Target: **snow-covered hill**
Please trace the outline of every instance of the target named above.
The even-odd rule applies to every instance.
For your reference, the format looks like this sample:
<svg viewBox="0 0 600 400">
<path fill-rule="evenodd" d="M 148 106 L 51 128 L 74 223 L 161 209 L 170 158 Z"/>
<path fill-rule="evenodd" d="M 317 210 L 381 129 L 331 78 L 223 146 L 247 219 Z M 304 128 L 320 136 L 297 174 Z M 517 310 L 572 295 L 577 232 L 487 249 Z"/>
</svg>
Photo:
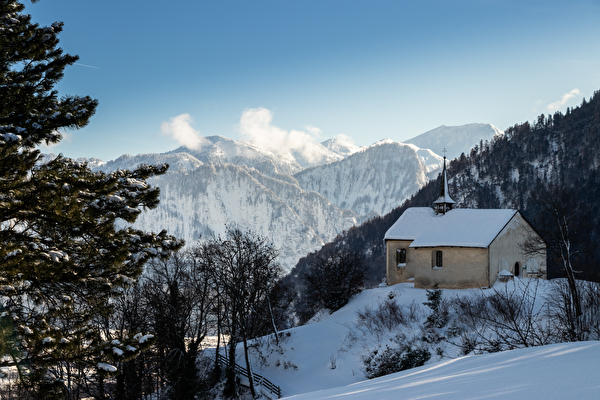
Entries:
<svg viewBox="0 0 600 400">
<path fill-rule="evenodd" d="M 262 345 L 252 350 L 253 370 L 281 387 L 283 398 L 304 399 L 327 399 L 336 398 L 365 399 L 412 399 L 436 397 L 447 399 L 505 398 L 518 399 L 546 398 L 551 399 L 596 399 L 598 394 L 597 361 L 600 356 L 600 342 L 595 341 L 544 346 L 487 354 L 462 356 L 458 348 L 440 343 L 442 356 L 434 353 L 424 366 L 370 380 L 366 378 L 362 358 L 366 352 L 375 348 L 384 349 L 389 339 L 377 331 L 358 327 L 360 310 L 364 316 L 366 308 L 373 310 L 383 302 L 393 299 L 402 306 L 421 310 L 418 324 L 424 324 L 430 310 L 422 304 L 427 302 L 427 290 L 415 289 L 412 284 L 404 283 L 393 286 L 366 290 L 353 298 L 345 307 L 330 315 L 326 313 L 316 317 L 312 323 L 285 331 L 280 335 L 283 339 L 278 346 L 267 338 L 261 340 Z M 555 283 L 543 280 L 537 281 L 516 279 L 514 283 L 496 283 L 494 289 L 500 293 L 528 288 L 535 290 L 539 299 L 548 298 Z M 447 299 L 482 294 L 480 289 L 445 290 L 442 295 Z M 421 338 L 424 334 L 417 325 L 411 333 Z M 243 365 L 243 357 L 240 346 L 237 363 Z M 400 334 L 400 328 L 389 335 Z M 540 286 L 526 286 L 538 282 Z M 491 288 L 484 293 L 494 293 Z M 536 307 L 543 307 L 541 300 Z"/>
<path fill-rule="evenodd" d="M 448 126 L 444 125 L 426 132 L 409 140 L 405 141 L 405 143 L 413 144 L 421 148 L 430 149 L 435 153 L 439 155 L 443 155 L 443 149 L 448 150 L 446 155 L 450 160 L 459 157 L 462 153 L 469 154 L 470 150 L 481 141 L 491 140 L 494 136 L 503 134 L 504 133 L 491 124 L 475 123 L 461 126 Z"/>
</svg>

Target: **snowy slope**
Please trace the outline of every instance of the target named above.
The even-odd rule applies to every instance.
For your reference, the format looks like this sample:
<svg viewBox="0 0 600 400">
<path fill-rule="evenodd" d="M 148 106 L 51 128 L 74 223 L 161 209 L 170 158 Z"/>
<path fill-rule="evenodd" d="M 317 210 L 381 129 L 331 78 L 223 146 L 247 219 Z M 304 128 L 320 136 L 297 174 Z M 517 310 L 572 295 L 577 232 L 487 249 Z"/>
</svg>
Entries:
<svg viewBox="0 0 600 400">
<path fill-rule="evenodd" d="M 586 400 L 598 399 L 600 392 L 600 383 L 597 363 L 600 358 L 600 341 L 568 343 L 520 349 L 490 354 L 463 357 L 417 368 L 346 386 L 288 397 L 283 397 L 297 400 L 307 399 L 311 400 L 341 398 L 352 400 L 382 400 L 438 398 L 449 400 L 487 399 L 492 398 L 518 400 L 543 399 L 571 399 Z"/>
<path fill-rule="evenodd" d="M 374 308 L 391 297 L 404 307 L 412 304 L 421 309 L 419 325 L 424 322 L 430 310 L 422 304 L 427 301 L 427 290 L 416 289 L 409 282 L 392 286 L 366 290 L 353 298 L 345 307 L 330 315 L 326 313 L 316 317 L 312 323 L 285 331 L 280 345 L 275 345 L 272 336 L 261 339 L 262 345 L 252 348 L 251 357 L 254 371 L 262 375 L 281 388 L 284 398 L 305 399 L 349 398 L 370 400 L 375 399 L 421 398 L 438 397 L 446 399 L 505 398 L 527 399 L 538 398 L 561 399 L 567 398 L 596 399 L 599 392 L 597 364 L 600 354 L 600 342 L 558 344 L 483 355 L 461 356 L 459 349 L 448 343 L 442 343 L 444 357 L 434 354 L 424 366 L 370 380 L 366 378 L 362 358 L 366 353 L 389 343 L 389 338 L 357 327 L 359 310 L 364 311 L 366 307 Z M 536 308 L 544 307 L 542 299 L 549 297 L 554 283 L 549 281 L 524 280 L 517 279 L 513 282 L 495 284 L 494 289 L 500 292 L 538 283 Z M 456 290 L 444 289 L 443 296 L 448 299 L 482 293 L 492 294 L 494 290 L 466 289 Z M 244 365 L 241 347 L 238 347 L 237 364 Z M 418 326 L 412 333 L 419 338 L 424 334 Z M 397 335 L 399 330 L 393 330 L 388 334 Z"/>
<path fill-rule="evenodd" d="M 494 136 L 504 134 L 499 129 L 490 124 L 475 123 L 461 126 L 448 126 L 444 125 L 424 133 L 404 142 L 405 143 L 413 144 L 424 149 L 430 149 L 435 153 L 439 155 L 443 155 L 443 149 L 446 148 L 448 158 L 453 159 L 459 157 L 461 153 L 469 154 L 470 150 L 481 141 L 491 140 Z"/>
<path fill-rule="evenodd" d="M 250 229 L 272 240 L 280 251 L 280 261 L 286 270 L 292 269 L 298 259 L 319 248 L 342 231 L 356 224 L 356 214 L 340 209 L 318 194 L 302 190 L 297 184 L 267 177 L 254 169 L 228 164 L 204 164 L 192 171 L 177 171 L 154 178 L 149 182 L 161 188 L 160 204 L 156 209 L 141 213 L 134 227 L 155 232 L 165 229 L 192 245 L 201 236 L 224 233 L 226 224 L 234 224 L 243 229 Z"/>
</svg>

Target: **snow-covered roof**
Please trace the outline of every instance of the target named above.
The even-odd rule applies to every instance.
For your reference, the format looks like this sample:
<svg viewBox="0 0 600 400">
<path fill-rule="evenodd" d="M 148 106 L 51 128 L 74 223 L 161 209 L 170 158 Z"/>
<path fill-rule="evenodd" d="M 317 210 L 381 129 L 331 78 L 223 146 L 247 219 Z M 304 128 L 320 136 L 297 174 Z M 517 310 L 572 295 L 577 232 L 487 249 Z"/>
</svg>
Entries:
<svg viewBox="0 0 600 400">
<path fill-rule="evenodd" d="M 443 246 L 474 247 L 485 248 L 489 246 L 494 239 L 518 211 L 507 209 L 454 209 L 442 214 L 437 215 L 433 209 L 428 207 L 414 207 L 406 210 L 402 215 L 386 233 L 385 240 L 413 240 L 409 247 L 439 247 Z"/>
</svg>

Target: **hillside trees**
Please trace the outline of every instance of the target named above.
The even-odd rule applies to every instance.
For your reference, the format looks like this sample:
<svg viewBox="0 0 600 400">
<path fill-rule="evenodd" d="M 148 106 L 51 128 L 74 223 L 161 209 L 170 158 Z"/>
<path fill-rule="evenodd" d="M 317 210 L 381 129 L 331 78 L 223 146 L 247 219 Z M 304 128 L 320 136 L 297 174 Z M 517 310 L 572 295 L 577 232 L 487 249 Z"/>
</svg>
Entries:
<svg viewBox="0 0 600 400">
<path fill-rule="evenodd" d="M 259 311 L 262 305 L 269 301 L 269 296 L 282 272 L 281 266 L 276 262 L 278 251 L 267 239 L 250 231 L 243 231 L 238 228 L 229 226 L 225 237 L 213 237 L 199 244 L 194 251 L 198 271 L 210 274 L 212 287 L 217 296 L 221 325 L 225 325 L 230 338 L 228 346 L 228 354 L 229 366 L 226 371 L 227 391 L 232 395 L 237 392 L 235 375 L 236 343 L 242 341 L 247 370 L 251 372 L 248 349 L 248 340 L 257 335 L 255 328 L 262 324 L 256 324 L 256 319 L 265 317 Z M 255 396 L 253 378 L 249 377 L 252 396 Z"/>
<path fill-rule="evenodd" d="M 152 257 L 165 257 L 183 244 L 166 233 L 152 234 L 128 228 L 116 229 L 116 220 L 133 223 L 143 207 L 154 208 L 158 203 L 159 190 L 145 183 L 148 178 L 165 173 L 167 166 L 142 166 L 134 171 L 118 171 L 110 174 L 92 173 L 87 166 L 61 156 L 43 165 L 38 147 L 41 142 L 56 143 L 61 139 L 60 129 L 84 127 L 94 113 L 98 102 L 89 97 L 69 96 L 59 98 L 54 86 L 63 76 L 64 69 L 78 58 L 64 53 L 58 46 L 58 35 L 62 29 L 62 22 L 43 28 L 31 22 L 30 16 L 23 14 L 23 5 L 15 1 L 0 1 L 0 203 L 0 292 L 4 309 L 0 323 L 14 327 L 14 334 L 3 346 L 10 347 L 11 364 L 18 368 L 23 382 L 39 398 L 62 398 L 71 396 L 69 389 L 90 377 L 97 376 L 99 395 L 103 395 L 102 378 L 116 369 L 111 364 L 137 354 L 143 345 L 129 335 L 107 342 L 95 317 L 111 315 L 112 299 L 141 273 L 143 265 Z"/>
<path fill-rule="evenodd" d="M 214 293 L 210 285 L 210 277 L 206 270 L 198 269 L 195 258 L 188 252 L 177 252 L 168 260 L 154 260 L 149 263 L 143 282 L 143 291 L 153 330 L 156 334 L 156 346 L 161 357 L 160 363 L 170 385 L 169 396 L 173 399 L 193 399 L 199 389 L 198 372 L 196 365 L 201 343 L 212 326 L 209 321 L 213 318 L 210 314 L 214 304 Z"/>
<path fill-rule="evenodd" d="M 356 253 L 345 249 L 337 251 L 325 252 L 316 257 L 310 268 L 306 273 L 305 277 L 307 288 L 306 296 L 319 307 L 325 308 L 332 312 L 336 311 L 345 305 L 351 298 L 362 290 L 365 276 L 362 256 Z"/>
</svg>

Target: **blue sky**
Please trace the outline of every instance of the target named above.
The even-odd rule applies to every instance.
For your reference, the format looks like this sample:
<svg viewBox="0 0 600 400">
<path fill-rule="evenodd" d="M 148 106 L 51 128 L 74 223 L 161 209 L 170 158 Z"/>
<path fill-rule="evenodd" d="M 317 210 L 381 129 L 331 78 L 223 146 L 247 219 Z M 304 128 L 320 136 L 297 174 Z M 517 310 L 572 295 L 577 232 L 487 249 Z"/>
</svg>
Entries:
<svg viewBox="0 0 600 400">
<path fill-rule="evenodd" d="M 460 125 L 477 122 L 490 123 L 501 129 L 577 104 L 600 89 L 600 3 L 596 1 L 492 1 L 417 1 L 260 1 L 172 0 L 168 2 L 140 1 L 42 0 L 35 4 L 25 1 L 26 11 L 43 26 L 59 20 L 66 24 L 60 37 L 63 50 L 81 56 L 78 64 L 67 69 L 58 89 L 61 94 L 89 95 L 100 100 L 99 108 L 86 129 L 66 132 L 64 140 L 50 151 L 72 157 L 97 157 L 108 161 L 120 155 L 169 151 L 199 135 L 220 135 L 236 139 L 253 139 L 241 125 L 242 115 L 262 118 L 262 127 L 278 134 L 318 141 L 343 135 L 352 139 L 356 145 L 367 145 L 383 138 L 403 141 L 441 125 Z"/>
</svg>

